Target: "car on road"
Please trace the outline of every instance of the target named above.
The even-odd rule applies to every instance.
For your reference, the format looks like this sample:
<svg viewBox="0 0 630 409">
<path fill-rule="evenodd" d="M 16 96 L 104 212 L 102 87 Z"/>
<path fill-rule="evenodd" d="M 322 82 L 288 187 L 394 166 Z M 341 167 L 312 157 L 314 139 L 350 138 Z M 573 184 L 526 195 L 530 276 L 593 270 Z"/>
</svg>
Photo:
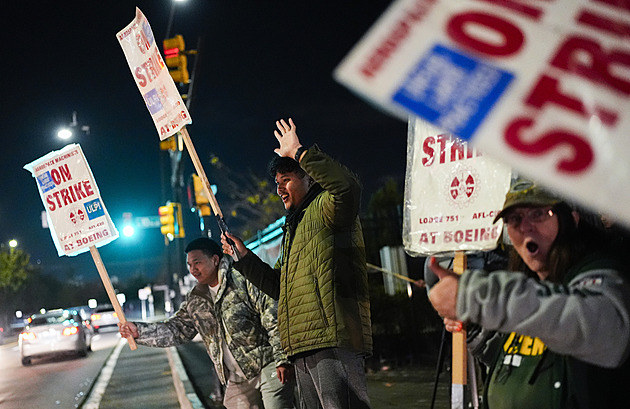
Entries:
<svg viewBox="0 0 630 409">
<path fill-rule="evenodd" d="M 42 313 L 34 314 L 29 317 L 26 325 L 18 337 L 18 343 L 22 364 L 26 366 L 32 364 L 32 359 L 54 354 L 73 353 L 84 358 L 91 349 L 92 333 L 76 310 L 66 309 L 58 309 Z"/>
<path fill-rule="evenodd" d="M 112 305 L 105 304 L 95 307 L 92 312 L 90 319 L 90 321 L 95 333 L 98 333 L 101 329 L 108 328 L 117 328 L 118 323 L 119 321 L 116 313 Z"/>
</svg>

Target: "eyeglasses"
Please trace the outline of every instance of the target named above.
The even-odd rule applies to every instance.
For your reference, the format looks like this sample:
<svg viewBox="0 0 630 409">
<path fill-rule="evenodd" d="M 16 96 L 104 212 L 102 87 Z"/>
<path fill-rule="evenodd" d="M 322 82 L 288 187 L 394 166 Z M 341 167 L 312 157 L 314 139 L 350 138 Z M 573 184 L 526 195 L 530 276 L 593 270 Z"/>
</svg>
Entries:
<svg viewBox="0 0 630 409">
<path fill-rule="evenodd" d="M 554 215 L 552 208 L 548 207 L 534 207 L 536 208 L 531 208 L 520 211 L 513 211 L 504 216 L 503 219 L 505 224 L 512 228 L 518 228 L 524 219 L 531 223 L 541 223 L 546 221 Z"/>
</svg>

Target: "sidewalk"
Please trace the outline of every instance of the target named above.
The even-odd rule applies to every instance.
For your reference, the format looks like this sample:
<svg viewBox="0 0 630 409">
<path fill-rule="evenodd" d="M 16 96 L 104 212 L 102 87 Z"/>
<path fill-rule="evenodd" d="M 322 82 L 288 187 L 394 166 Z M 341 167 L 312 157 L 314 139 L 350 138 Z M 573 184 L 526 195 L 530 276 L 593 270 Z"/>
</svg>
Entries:
<svg viewBox="0 0 630 409">
<path fill-rule="evenodd" d="M 211 374 L 206 370 L 209 360 L 202 343 L 192 342 L 176 348 L 153 348 L 138 346 L 137 351 L 131 351 L 126 341 L 122 340 L 115 348 L 105 364 L 89 395 L 81 407 L 85 409 L 113 409 L 126 408 L 149 409 L 170 409 L 177 408 L 188 409 L 223 408 L 209 404 L 208 396 L 212 395 L 217 385 L 212 385 Z M 435 368 L 428 366 L 416 366 L 416 367 L 391 370 L 385 368 L 374 372 L 368 372 L 368 391 L 373 409 L 400 408 L 430 408 L 435 380 Z M 435 409 L 450 409 L 450 372 L 443 372 L 440 376 L 434 405 Z M 190 367 L 187 372 L 184 365 Z M 189 379 L 188 373 L 194 378 Z"/>
<path fill-rule="evenodd" d="M 192 387 L 177 353 L 175 348 L 151 348 L 138 345 L 137 350 L 132 351 L 124 339 L 115 347 L 102 369 L 91 390 L 89 395 L 81 407 L 85 409 L 116 409 L 123 408 L 170 409 L 174 408 L 193 409 L 203 409 Z"/>
</svg>

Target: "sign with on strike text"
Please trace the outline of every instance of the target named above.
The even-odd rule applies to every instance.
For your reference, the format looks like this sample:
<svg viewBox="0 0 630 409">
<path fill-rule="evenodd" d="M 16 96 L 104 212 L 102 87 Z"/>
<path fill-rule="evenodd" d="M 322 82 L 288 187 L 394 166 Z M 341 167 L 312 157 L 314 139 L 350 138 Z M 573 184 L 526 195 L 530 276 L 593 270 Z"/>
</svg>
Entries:
<svg viewBox="0 0 630 409">
<path fill-rule="evenodd" d="M 459 251 L 487 251 L 495 248 L 503 227 L 502 219 L 493 224 L 494 219 L 502 207 L 510 184 L 510 168 L 482 154 L 468 143 L 440 130 L 423 120 L 416 118 L 409 121 L 408 155 L 405 188 L 403 235 L 403 242 L 406 252 L 414 256 L 421 256 Z"/>
<path fill-rule="evenodd" d="M 119 235 L 104 205 L 97 186 L 81 148 L 79 144 L 70 144 L 58 151 L 54 151 L 24 166 L 36 180 L 41 199 L 44 205 L 51 234 L 59 255 L 73 256 L 87 251 L 91 246 L 100 247 L 116 239 Z"/>
<path fill-rule="evenodd" d="M 630 185 L 627 181 L 630 174 L 630 48 L 630 2 L 614 0 L 552 0 L 535 2 L 522 0 L 397 0 L 391 6 L 335 70 L 336 79 L 364 97 L 405 120 L 411 115 L 420 117 L 472 144 L 485 153 L 507 163 L 525 177 L 535 179 L 558 193 L 630 225 Z"/>
<path fill-rule="evenodd" d="M 117 33 L 117 38 L 122 48 L 134 79 L 156 126 L 161 141 L 181 130 L 185 125 L 190 124 L 192 120 L 157 46 L 153 33 L 148 21 L 139 8 L 136 8 L 136 16 L 130 24 Z"/>
</svg>

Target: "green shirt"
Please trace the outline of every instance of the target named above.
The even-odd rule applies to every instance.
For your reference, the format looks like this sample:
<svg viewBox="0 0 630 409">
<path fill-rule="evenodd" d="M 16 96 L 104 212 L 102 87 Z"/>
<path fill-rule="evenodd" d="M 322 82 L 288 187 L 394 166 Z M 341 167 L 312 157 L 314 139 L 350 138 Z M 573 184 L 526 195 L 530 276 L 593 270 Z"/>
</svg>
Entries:
<svg viewBox="0 0 630 409">
<path fill-rule="evenodd" d="M 534 338 L 517 334 L 513 332 L 505 339 L 496 362 L 488 387 L 487 399 L 489 408 L 496 409 L 507 409 L 533 407 L 540 409 L 554 408 L 553 402 L 561 398 L 563 380 L 553 372 L 549 360 L 546 364 L 543 360 L 545 356 L 546 346 L 539 338 Z M 540 387 L 547 384 L 547 387 Z"/>
</svg>

